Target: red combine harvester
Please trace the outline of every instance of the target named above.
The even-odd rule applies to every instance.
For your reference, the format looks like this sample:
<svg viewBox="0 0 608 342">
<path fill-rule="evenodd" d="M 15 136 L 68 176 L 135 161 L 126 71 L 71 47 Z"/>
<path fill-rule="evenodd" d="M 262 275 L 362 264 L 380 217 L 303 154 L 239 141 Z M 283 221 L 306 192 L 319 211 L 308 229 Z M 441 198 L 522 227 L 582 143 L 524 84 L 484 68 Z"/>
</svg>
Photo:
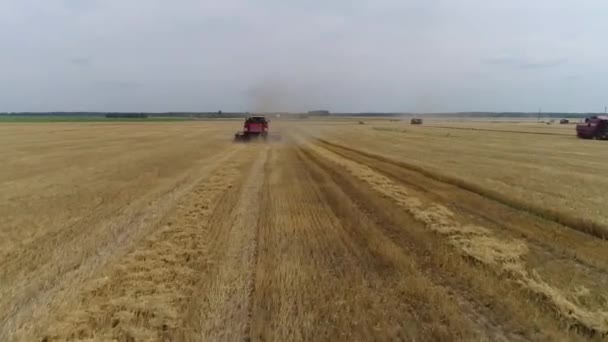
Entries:
<svg viewBox="0 0 608 342">
<path fill-rule="evenodd" d="M 582 139 L 587 139 L 608 140 L 608 116 L 593 116 L 585 119 L 584 123 L 577 124 L 576 128 L 577 136 Z"/>
<path fill-rule="evenodd" d="M 274 140 L 280 140 L 280 136 L 275 134 L 269 134 L 269 121 L 263 116 L 253 116 L 246 118 L 244 125 L 244 131 L 235 133 L 234 142 L 247 142 L 256 139 L 261 139 L 265 141 L 269 139 Z"/>
</svg>

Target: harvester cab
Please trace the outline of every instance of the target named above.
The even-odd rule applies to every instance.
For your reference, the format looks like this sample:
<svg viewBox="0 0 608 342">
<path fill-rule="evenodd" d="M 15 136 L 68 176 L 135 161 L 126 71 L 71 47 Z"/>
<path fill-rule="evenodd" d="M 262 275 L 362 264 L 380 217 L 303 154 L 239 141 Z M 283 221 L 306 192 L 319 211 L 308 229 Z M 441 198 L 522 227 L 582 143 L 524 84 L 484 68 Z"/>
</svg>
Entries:
<svg viewBox="0 0 608 342">
<path fill-rule="evenodd" d="M 585 118 L 584 123 L 578 123 L 576 127 L 577 137 L 584 139 L 589 139 L 608 140 L 608 116 L 594 116 L 587 118 Z"/>
<path fill-rule="evenodd" d="M 247 142 L 256 139 L 261 139 L 265 141 L 269 139 L 276 140 L 280 140 L 280 136 L 276 134 L 270 134 L 269 129 L 269 121 L 266 117 L 262 116 L 250 116 L 245 119 L 243 131 L 236 133 L 234 140 L 238 142 Z"/>
</svg>

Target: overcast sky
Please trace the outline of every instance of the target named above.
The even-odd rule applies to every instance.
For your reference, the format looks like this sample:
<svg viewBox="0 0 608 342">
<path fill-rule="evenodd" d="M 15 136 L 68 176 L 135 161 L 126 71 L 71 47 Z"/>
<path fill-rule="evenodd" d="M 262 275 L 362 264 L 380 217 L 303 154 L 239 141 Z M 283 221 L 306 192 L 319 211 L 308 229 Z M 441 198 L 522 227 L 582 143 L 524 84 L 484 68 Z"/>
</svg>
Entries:
<svg viewBox="0 0 608 342">
<path fill-rule="evenodd" d="M 545 111 L 601 111 L 608 102 L 608 0 L 299 0 L 217 0 L 0 0 L 0 111 L 165 111 L 244 110 L 257 111 L 327 109 L 334 111 L 537 111 L 540 106 Z"/>
</svg>

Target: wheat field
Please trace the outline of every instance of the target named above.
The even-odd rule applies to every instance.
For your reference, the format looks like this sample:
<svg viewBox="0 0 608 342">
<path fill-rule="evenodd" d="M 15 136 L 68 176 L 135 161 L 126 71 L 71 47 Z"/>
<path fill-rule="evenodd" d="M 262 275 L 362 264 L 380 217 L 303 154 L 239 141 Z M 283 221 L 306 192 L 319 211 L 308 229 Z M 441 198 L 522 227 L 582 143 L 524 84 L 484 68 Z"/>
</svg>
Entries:
<svg viewBox="0 0 608 342">
<path fill-rule="evenodd" d="M 0 337 L 0 341 L 356 341 L 379 340 L 433 341 L 528 341 L 601 340 L 608 337 L 608 216 L 605 209 L 608 142 L 576 140 L 571 125 L 548 125 L 531 122 L 428 121 L 416 127 L 404 121 L 347 119 L 343 120 L 272 121 L 272 129 L 283 134 L 282 142 L 235 144 L 230 138 L 241 125 L 239 121 L 203 121 L 140 123 L 7 123 L 0 125 Z"/>
</svg>

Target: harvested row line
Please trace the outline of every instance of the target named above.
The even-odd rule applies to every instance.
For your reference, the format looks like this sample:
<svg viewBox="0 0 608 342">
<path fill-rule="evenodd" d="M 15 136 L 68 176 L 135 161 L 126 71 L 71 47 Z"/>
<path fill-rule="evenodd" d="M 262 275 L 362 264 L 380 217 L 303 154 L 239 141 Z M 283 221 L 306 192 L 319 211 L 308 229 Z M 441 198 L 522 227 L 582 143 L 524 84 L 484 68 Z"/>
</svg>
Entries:
<svg viewBox="0 0 608 342">
<path fill-rule="evenodd" d="M 400 166 L 419 173 L 430 178 L 453 185 L 507 205 L 519 210 L 523 210 L 540 217 L 569 227 L 602 239 L 608 239 L 608 227 L 600 223 L 580 217 L 576 217 L 550 208 L 545 208 L 529 203 L 524 203 L 492 190 L 487 189 L 480 186 L 461 179 L 439 174 L 425 169 L 416 165 L 400 161 L 396 161 L 385 157 L 354 149 L 322 139 L 318 139 L 321 143 L 358 153 L 365 156 Z"/>
<path fill-rule="evenodd" d="M 201 275 L 201 281 L 197 287 L 197 292 L 201 294 L 191 311 L 196 325 L 195 329 L 198 340 L 207 341 L 227 340 L 232 341 L 247 339 L 250 333 L 251 308 L 249 305 L 253 302 L 258 243 L 258 228 L 260 201 L 265 180 L 264 168 L 270 152 L 268 147 L 260 148 L 250 145 L 247 150 L 250 158 L 256 158 L 251 167 L 243 171 L 243 184 L 238 194 L 234 192 L 232 200 L 222 202 L 217 208 L 210 220 L 210 235 L 208 239 L 207 257 L 209 265 Z"/>
<path fill-rule="evenodd" d="M 582 332 L 591 335 L 608 333 L 608 313 L 601 311 L 594 311 L 580 305 L 569 299 L 559 290 L 553 287 L 545 281 L 537 274 L 532 274 L 527 271 L 525 258 L 528 251 L 526 243 L 521 240 L 510 240 L 500 239 L 493 235 L 491 231 L 483 227 L 460 224 L 449 209 L 439 204 L 434 204 L 426 208 L 420 199 L 411 195 L 401 186 L 384 176 L 365 166 L 344 158 L 326 149 L 316 145 L 309 145 L 308 148 L 339 165 L 356 177 L 367 183 L 378 192 L 392 199 L 416 219 L 425 223 L 428 228 L 448 238 L 449 242 L 464 254 L 487 266 L 513 278 L 525 288 L 547 299 L 564 320 L 569 321 Z"/>
<path fill-rule="evenodd" d="M 417 266 L 407 252 L 381 232 L 375 220 L 360 213 L 358 208 L 326 172 L 318 167 L 292 145 L 279 149 L 277 160 L 271 159 L 268 170 L 269 176 L 263 198 L 264 208 L 260 230 L 260 242 L 251 338 L 257 340 L 425 340 L 477 340 L 487 335 L 474 329 L 475 323 L 462 314 L 445 289 L 433 283 Z"/>
<path fill-rule="evenodd" d="M 332 180 L 356 207 L 343 214 L 359 222 L 368 220 L 374 223 L 371 227 L 361 227 L 361 232 L 354 236 L 371 234 L 386 237 L 407 256 L 410 262 L 416 264 L 420 271 L 433 282 L 433 286 L 449 294 L 450 300 L 444 302 L 457 305 L 459 316 L 466 317 L 472 322 L 481 340 L 502 341 L 521 341 L 543 339 L 552 340 L 563 335 L 553 318 L 541 316 L 543 312 L 537 308 L 521 302 L 517 289 L 501 280 L 497 279 L 494 273 L 478 267 L 468 259 L 459 257 L 460 252 L 453 248 L 446 239 L 437 239 L 437 235 L 426 227 L 424 223 L 416 220 L 389 197 L 383 195 L 365 184 L 337 164 L 308 150 L 302 149 L 309 163 L 315 164 L 330 176 Z M 427 302 L 426 305 L 444 307 L 444 303 Z M 540 335 L 538 327 L 544 327 Z M 532 322 L 528 317 L 537 317 Z"/>
<path fill-rule="evenodd" d="M 443 182 L 392 162 L 379 159 L 350 150 L 340 148 L 334 145 L 324 145 L 323 146 L 343 157 L 367 166 L 399 183 L 407 188 L 418 197 L 424 198 L 430 203 L 442 203 L 457 213 L 461 220 L 477 225 L 492 229 L 495 235 L 525 240 L 531 249 L 536 262 L 535 266 L 544 267 L 543 259 L 560 260 L 560 267 L 574 270 L 582 268 L 587 270 L 589 275 L 588 283 L 593 284 L 608 278 L 607 242 L 573 229 L 528 213 L 451 184 Z"/>
<path fill-rule="evenodd" d="M 528 134 L 546 135 L 561 136 L 566 136 L 571 139 L 574 138 L 571 132 L 565 132 L 561 133 L 553 132 L 523 131 L 517 130 L 510 130 L 490 129 L 470 127 L 461 127 L 430 125 L 425 125 L 424 128 L 428 127 L 431 128 L 452 129 L 459 130 L 469 130 L 474 131 L 493 132 L 505 133 Z"/>
<path fill-rule="evenodd" d="M 163 221 L 163 225 L 135 249 L 112 266 L 105 276 L 88 282 L 76 300 L 54 314 L 55 319 L 37 334 L 47 341 L 71 339 L 126 340 L 149 340 L 182 339 L 192 333 L 191 323 L 184 319 L 193 298 L 198 297 L 198 286 L 202 270 L 208 265 L 206 250 L 210 221 L 222 197 L 240 182 L 236 164 L 223 162 L 208 180 L 199 183 L 179 203 L 173 214 Z"/>
<path fill-rule="evenodd" d="M 159 223 L 175 206 L 179 199 L 191 192 L 196 184 L 239 151 L 238 147 L 215 154 L 196 169 L 190 170 L 160 189 L 154 189 L 146 196 L 115 212 L 113 216 L 101 219 L 94 214 L 89 218 L 91 226 L 83 228 L 81 223 L 59 231 L 56 235 L 35 245 L 36 249 L 27 250 L 16 258 L 5 261 L 3 265 L 3 278 L 12 282 L 10 286 L 0 288 L 0 310 L 0 323 L 3 327 L 0 331 L 0 339 L 5 339 L 21 330 L 33 328 L 27 322 L 42 320 L 59 305 L 73 296 L 74 292 L 79 290 L 82 283 L 89 279 L 104 266 L 121 257 L 134 245 L 157 228 Z M 32 265 L 33 269 L 19 268 L 26 261 Z M 32 259 L 41 261 L 31 263 Z"/>
</svg>

